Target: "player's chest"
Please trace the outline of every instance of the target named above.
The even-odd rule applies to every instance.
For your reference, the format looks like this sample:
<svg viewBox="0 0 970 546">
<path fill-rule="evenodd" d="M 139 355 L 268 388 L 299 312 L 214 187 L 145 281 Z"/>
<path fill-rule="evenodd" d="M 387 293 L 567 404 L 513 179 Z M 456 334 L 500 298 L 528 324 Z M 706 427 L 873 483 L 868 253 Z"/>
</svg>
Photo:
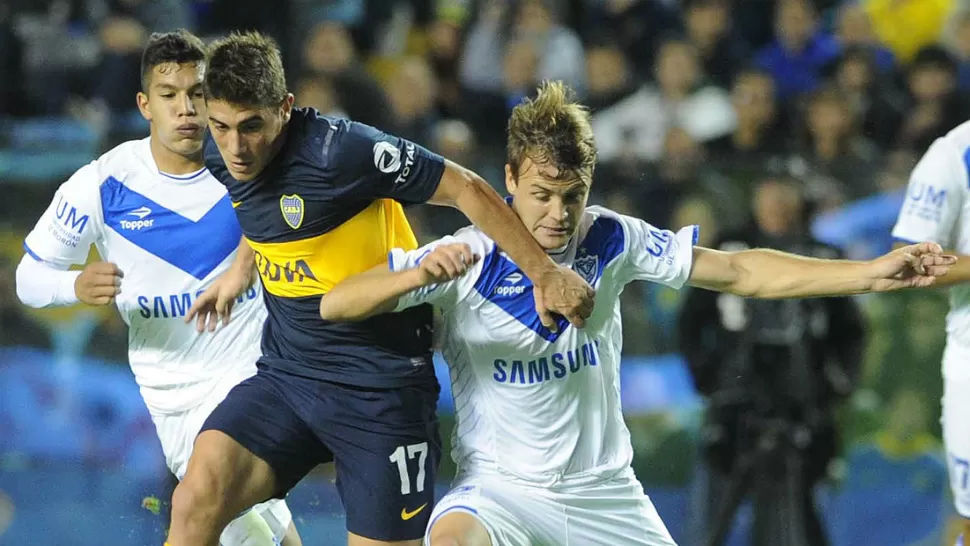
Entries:
<svg viewBox="0 0 970 546">
<path fill-rule="evenodd" d="M 328 231 L 364 210 L 371 202 L 351 199 L 319 184 L 315 186 L 308 181 L 298 177 L 291 179 L 282 179 L 250 188 L 238 183 L 229 186 L 230 195 L 243 232 L 252 240 L 268 240 L 310 237 Z"/>
<path fill-rule="evenodd" d="M 161 186 L 125 184 L 110 178 L 101 187 L 102 207 L 105 229 L 101 251 L 104 258 L 118 264 L 124 272 L 126 282 L 133 284 L 140 281 L 157 284 L 169 278 L 176 284 L 182 284 L 184 279 L 199 281 L 205 279 L 231 255 L 238 246 L 241 233 L 225 189 L 214 180 L 183 186 L 169 185 Z"/>
</svg>

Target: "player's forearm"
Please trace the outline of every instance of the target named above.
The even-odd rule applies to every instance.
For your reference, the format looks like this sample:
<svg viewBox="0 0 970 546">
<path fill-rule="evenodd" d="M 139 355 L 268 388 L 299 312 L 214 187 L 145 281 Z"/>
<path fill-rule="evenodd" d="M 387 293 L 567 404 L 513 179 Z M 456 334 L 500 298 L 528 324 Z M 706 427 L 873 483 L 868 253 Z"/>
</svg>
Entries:
<svg viewBox="0 0 970 546">
<path fill-rule="evenodd" d="M 532 236 L 512 209 L 505 202 L 497 192 L 482 179 L 470 171 L 466 171 L 467 178 L 459 191 L 454 198 L 454 205 L 476 226 L 496 243 L 522 270 L 533 282 L 537 281 L 550 269 L 556 266 Z"/>
<path fill-rule="evenodd" d="M 320 315 L 324 320 L 349 322 L 363 320 L 372 316 L 393 311 L 400 297 L 409 292 L 421 287 L 419 271 L 415 269 L 400 271 L 392 271 L 383 266 L 379 266 L 364 273 L 352 276 L 339 283 L 320 299 Z"/>
<path fill-rule="evenodd" d="M 33 308 L 41 308 L 53 306 L 64 306 L 79 303 L 75 290 L 75 282 L 81 271 L 59 270 L 38 261 L 29 255 L 25 255 L 18 266 L 16 272 L 16 292 L 18 297 L 23 304 Z"/>
<path fill-rule="evenodd" d="M 856 261 L 816 259 L 767 249 L 754 249 L 731 254 L 731 267 L 736 278 L 723 290 L 741 296 L 768 299 L 818 297 L 857 294 L 871 290 L 876 280 L 868 273 L 869 263 Z"/>
<path fill-rule="evenodd" d="M 253 275 L 256 266 L 255 261 L 255 252 L 248 242 L 245 236 L 242 236 L 237 249 L 235 259 L 230 269 L 236 273 L 247 275 L 249 278 L 254 279 L 256 275 Z"/>
</svg>

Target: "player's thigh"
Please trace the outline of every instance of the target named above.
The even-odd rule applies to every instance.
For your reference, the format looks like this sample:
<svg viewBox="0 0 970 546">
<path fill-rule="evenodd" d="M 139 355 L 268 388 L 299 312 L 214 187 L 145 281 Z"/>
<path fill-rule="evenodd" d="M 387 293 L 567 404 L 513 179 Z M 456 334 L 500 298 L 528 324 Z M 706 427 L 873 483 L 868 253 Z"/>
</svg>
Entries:
<svg viewBox="0 0 970 546">
<path fill-rule="evenodd" d="M 169 414 L 151 413 L 168 469 L 180 480 L 183 478 L 198 430 L 191 431 L 189 425 L 190 411 Z"/>
<path fill-rule="evenodd" d="M 236 386 L 206 419 L 197 438 L 184 480 L 204 479 L 208 476 L 217 476 L 228 483 L 215 482 L 233 496 L 225 501 L 241 511 L 271 498 L 281 498 L 320 461 L 329 455 L 313 432 L 291 408 L 284 385 L 271 373 L 261 372 Z"/>
<path fill-rule="evenodd" d="M 967 425 L 970 421 L 970 397 L 965 393 L 970 392 L 970 379 L 951 379 L 947 378 L 944 382 L 943 412 L 942 419 L 943 436 L 946 452 L 950 483 L 956 510 L 964 518 L 970 518 L 970 429 Z"/>
<path fill-rule="evenodd" d="M 175 413 L 161 413 L 149 410 L 153 419 L 168 467 L 177 478 L 181 480 L 185 473 L 188 461 L 194 448 L 195 440 L 208 417 L 234 387 L 255 374 L 255 363 L 251 367 L 229 370 L 224 378 L 221 378 L 208 395 L 197 406 Z"/>
<path fill-rule="evenodd" d="M 475 477 L 463 479 L 437 503 L 432 514 L 425 540 L 432 546 L 443 546 L 457 544 L 464 546 L 535 546 L 561 543 L 557 537 L 562 537 L 566 527 L 561 508 L 554 505 L 532 491 L 515 486 L 503 484 L 496 478 Z"/>
<path fill-rule="evenodd" d="M 334 455 L 337 487 L 346 511 L 347 531 L 359 537 L 388 542 L 421 540 L 434 504 L 434 487 L 441 450 L 436 413 L 438 390 L 436 385 L 373 390 L 327 384 L 322 395 L 328 402 L 324 416 L 315 425 L 317 432 Z"/>
<path fill-rule="evenodd" d="M 632 546 L 675 546 L 673 539 L 649 498 L 644 493 L 642 487 L 631 472 L 600 484 L 574 492 L 556 495 L 556 499 L 562 505 L 568 521 L 568 533 L 561 543 L 610 546 L 621 544 Z"/>
</svg>

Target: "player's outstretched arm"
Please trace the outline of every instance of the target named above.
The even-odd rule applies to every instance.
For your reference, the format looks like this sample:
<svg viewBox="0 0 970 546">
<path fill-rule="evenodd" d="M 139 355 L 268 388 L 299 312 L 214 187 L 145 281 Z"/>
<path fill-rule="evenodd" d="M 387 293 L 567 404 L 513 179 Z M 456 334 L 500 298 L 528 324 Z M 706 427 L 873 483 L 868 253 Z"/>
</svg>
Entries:
<svg viewBox="0 0 970 546">
<path fill-rule="evenodd" d="M 881 257 L 870 261 L 827 260 L 805 257 L 772 250 L 758 249 L 735 252 L 723 252 L 695 246 L 693 253 L 693 265 L 689 281 L 691 285 L 716 291 L 733 293 L 740 296 L 770 299 L 835 296 L 929 286 L 948 273 L 951 266 L 958 261 L 955 256 L 945 254 L 939 245 L 932 243 L 923 243 L 903 247 Z"/>
<path fill-rule="evenodd" d="M 556 329 L 553 313 L 560 314 L 576 326 L 582 327 L 592 311 L 594 291 L 579 275 L 570 269 L 556 265 L 530 234 L 517 216 L 496 191 L 475 173 L 453 162 L 446 160 L 445 169 L 437 189 L 430 201 L 434 204 L 455 207 L 468 217 L 470 221 L 495 242 L 522 270 L 533 282 L 535 289 L 536 307 L 542 322 L 547 328 Z"/>
<path fill-rule="evenodd" d="M 456 279 L 468 271 L 481 257 L 473 253 L 469 245 L 463 243 L 439 245 L 421 259 L 417 267 L 394 272 L 385 265 L 377 266 L 365 272 L 351 276 L 337 284 L 320 301 L 320 316 L 325 320 L 339 322 L 357 321 L 394 310 L 403 295 L 422 288 Z"/>
</svg>

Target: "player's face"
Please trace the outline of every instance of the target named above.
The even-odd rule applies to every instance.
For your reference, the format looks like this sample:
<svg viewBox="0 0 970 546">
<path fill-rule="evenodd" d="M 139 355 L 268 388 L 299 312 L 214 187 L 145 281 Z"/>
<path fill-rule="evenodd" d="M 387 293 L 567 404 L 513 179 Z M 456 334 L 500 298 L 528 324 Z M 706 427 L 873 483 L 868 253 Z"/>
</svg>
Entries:
<svg viewBox="0 0 970 546">
<path fill-rule="evenodd" d="M 259 108 L 239 106 L 223 101 L 208 101 L 208 121 L 210 131 L 230 174 L 238 181 L 249 181 L 256 177 L 272 159 L 279 147 L 281 133 L 290 118 L 294 98 L 290 93 L 277 107 Z"/>
<path fill-rule="evenodd" d="M 147 93 L 138 93 L 137 102 L 143 117 L 151 123 L 153 136 L 167 149 L 176 154 L 187 157 L 200 154 L 203 143 L 206 110 L 202 86 L 204 74 L 204 65 L 200 63 L 163 63 L 153 68 L 149 78 Z"/>
<path fill-rule="evenodd" d="M 576 230 L 585 208 L 588 196 L 588 184 L 578 178 L 561 180 L 557 179 L 559 173 L 555 167 L 543 165 L 538 167 L 527 157 L 520 166 L 518 179 L 514 178 L 510 166 L 506 164 L 506 183 L 508 191 L 513 197 L 513 208 L 537 241 L 545 249 L 550 250 L 565 246 Z"/>
</svg>

